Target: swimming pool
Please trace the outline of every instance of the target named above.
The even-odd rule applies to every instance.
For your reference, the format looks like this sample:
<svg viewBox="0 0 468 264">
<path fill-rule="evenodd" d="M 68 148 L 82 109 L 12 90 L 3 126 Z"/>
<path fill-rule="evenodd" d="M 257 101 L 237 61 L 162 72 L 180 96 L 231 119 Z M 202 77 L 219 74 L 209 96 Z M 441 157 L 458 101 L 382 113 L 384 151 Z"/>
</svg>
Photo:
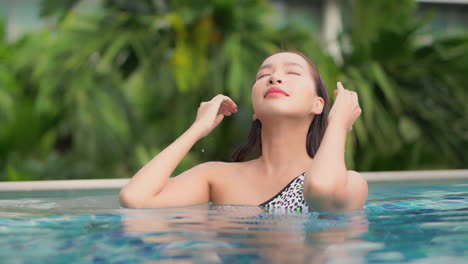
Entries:
<svg viewBox="0 0 468 264">
<path fill-rule="evenodd" d="M 416 263 L 468 263 L 468 180 L 455 180 L 380 182 L 370 183 L 370 193 L 365 209 L 349 213 L 293 214 L 282 215 L 263 213 L 258 207 L 203 205 L 173 209 L 130 210 L 120 208 L 117 199 L 118 190 L 0 192 L 0 263 L 136 263 L 158 261 L 174 263 Z"/>
</svg>

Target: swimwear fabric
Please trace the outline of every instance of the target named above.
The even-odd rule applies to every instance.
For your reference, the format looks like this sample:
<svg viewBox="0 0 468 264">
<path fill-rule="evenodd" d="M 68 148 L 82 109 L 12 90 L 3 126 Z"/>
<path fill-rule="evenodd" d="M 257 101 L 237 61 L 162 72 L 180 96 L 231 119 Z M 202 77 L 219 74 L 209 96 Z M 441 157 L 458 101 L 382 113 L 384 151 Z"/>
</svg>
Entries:
<svg viewBox="0 0 468 264">
<path fill-rule="evenodd" d="M 287 185 L 277 194 L 268 200 L 258 206 L 264 207 L 265 211 L 272 212 L 294 212 L 305 213 L 309 212 L 309 207 L 307 204 L 303 194 L 304 180 L 305 173 L 302 173 Z"/>
</svg>

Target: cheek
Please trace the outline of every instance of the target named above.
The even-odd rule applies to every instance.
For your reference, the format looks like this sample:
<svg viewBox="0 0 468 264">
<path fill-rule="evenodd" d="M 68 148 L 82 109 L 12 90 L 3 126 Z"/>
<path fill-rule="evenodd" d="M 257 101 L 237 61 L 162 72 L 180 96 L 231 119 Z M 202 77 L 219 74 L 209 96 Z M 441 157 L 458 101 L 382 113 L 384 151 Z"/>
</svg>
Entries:
<svg viewBox="0 0 468 264">
<path fill-rule="evenodd" d="M 257 81 L 252 87 L 251 97 L 252 101 L 252 102 L 255 106 L 255 103 L 259 101 L 263 96 L 263 92 L 262 88 L 261 81 Z"/>
<path fill-rule="evenodd" d="M 312 109 L 314 100 L 315 100 L 317 96 L 314 87 L 310 87 L 310 83 L 307 84 L 300 87 L 302 89 L 297 89 L 297 94 L 295 94 L 294 99 L 294 104 L 297 110 L 309 112 Z"/>
<path fill-rule="evenodd" d="M 297 83 L 296 82 L 296 87 L 295 91 L 297 94 L 297 99 L 302 100 L 306 100 L 310 101 L 311 100 L 316 96 L 315 87 L 312 86 L 310 82 L 306 81 L 302 81 Z"/>
</svg>

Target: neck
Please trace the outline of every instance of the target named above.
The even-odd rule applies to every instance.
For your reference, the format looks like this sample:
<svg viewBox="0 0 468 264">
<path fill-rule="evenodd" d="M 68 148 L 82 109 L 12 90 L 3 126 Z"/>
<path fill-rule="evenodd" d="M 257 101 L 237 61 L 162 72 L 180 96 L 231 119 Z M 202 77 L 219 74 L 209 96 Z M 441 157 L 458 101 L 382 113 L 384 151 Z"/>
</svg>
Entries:
<svg viewBox="0 0 468 264">
<path fill-rule="evenodd" d="M 308 155 L 306 148 L 306 139 L 311 120 L 298 120 L 285 119 L 281 120 L 270 120 L 262 121 L 262 130 L 261 134 L 262 142 L 262 155 L 259 159 L 265 174 L 274 177 L 279 177 L 294 174 L 298 175 L 309 168 L 312 160 Z"/>
</svg>

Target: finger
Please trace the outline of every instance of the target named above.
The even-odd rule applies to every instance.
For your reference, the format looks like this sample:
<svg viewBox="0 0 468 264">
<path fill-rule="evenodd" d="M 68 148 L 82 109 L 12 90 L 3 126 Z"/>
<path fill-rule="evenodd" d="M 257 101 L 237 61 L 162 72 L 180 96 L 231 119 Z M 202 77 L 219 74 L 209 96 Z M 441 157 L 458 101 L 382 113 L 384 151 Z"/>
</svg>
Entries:
<svg viewBox="0 0 468 264">
<path fill-rule="evenodd" d="M 222 95 L 223 94 L 220 94 L 216 95 L 216 96 L 212 98 L 211 102 L 215 103 L 219 105 L 221 105 L 221 104 L 225 99 L 226 96 Z"/>
<path fill-rule="evenodd" d="M 223 106 L 230 110 L 231 111 L 237 111 L 237 105 L 231 101 L 227 100 L 225 100 L 224 102 L 223 100 L 222 106 Z"/>
<path fill-rule="evenodd" d="M 219 111 L 226 111 L 232 113 L 237 113 L 237 108 L 236 108 L 230 104 L 223 102 L 221 105 L 220 109 L 222 109 Z"/>
<path fill-rule="evenodd" d="M 356 92 L 352 91 L 351 94 L 352 99 L 358 104 L 359 104 L 358 94 Z"/>
<path fill-rule="evenodd" d="M 218 94 L 212 98 L 212 101 L 218 100 L 223 98 L 226 96 L 222 94 Z"/>
<path fill-rule="evenodd" d="M 225 116 L 230 116 L 233 114 L 231 112 L 227 111 L 223 111 L 219 113 Z"/>
<path fill-rule="evenodd" d="M 220 104 L 225 101 L 232 101 L 233 103 L 232 99 L 227 96 L 220 94 L 219 94 L 213 98 L 212 101 L 215 102 L 219 102 Z"/>
<path fill-rule="evenodd" d="M 216 103 L 220 105 L 224 103 L 225 104 L 230 106 L 233 110 L 238 108 L 237 107 L 237 106 L 232 99 L 227 96 L 222 95 L 218 95 L 212 99 L 214 103 Z"/>
<path fill-rule="evenodd" d="M 220 112 L 225 112 L 231 114 L 233 113 L 237 113 L 237 109 L 232 107 L 233 106 L 229 105 L 222 104 L 220 108 L 219 109 Z"/>
<path fill-rule="evenodd" d="M 221 107 L 220 109 L 219 107 L 218 114 L 228 115 L 231 115 L 231 112 L 225 107 Z"/>
<path fill-rule="evenodd" d="M 345 90 L 345 89 L 342 84 L 341 82 L 337 82 L 337 86 L 338 90 Z"/>
<path fill-rule="evenodd" d="M 220 109 L 221 108 L 224 110 L 222 111 L 227 111 L 231 113 L 237 113 L 238 111 L 237 107 L 229 103 L 226 102 L 222 104 L 221 105 Z"/>
<path fill-rule="evenodd" d="M 237 105 L 231 98 L 227 97 L 224 102 L 228 107 L 234 110 L 237 109 Z"/>
</svg>

